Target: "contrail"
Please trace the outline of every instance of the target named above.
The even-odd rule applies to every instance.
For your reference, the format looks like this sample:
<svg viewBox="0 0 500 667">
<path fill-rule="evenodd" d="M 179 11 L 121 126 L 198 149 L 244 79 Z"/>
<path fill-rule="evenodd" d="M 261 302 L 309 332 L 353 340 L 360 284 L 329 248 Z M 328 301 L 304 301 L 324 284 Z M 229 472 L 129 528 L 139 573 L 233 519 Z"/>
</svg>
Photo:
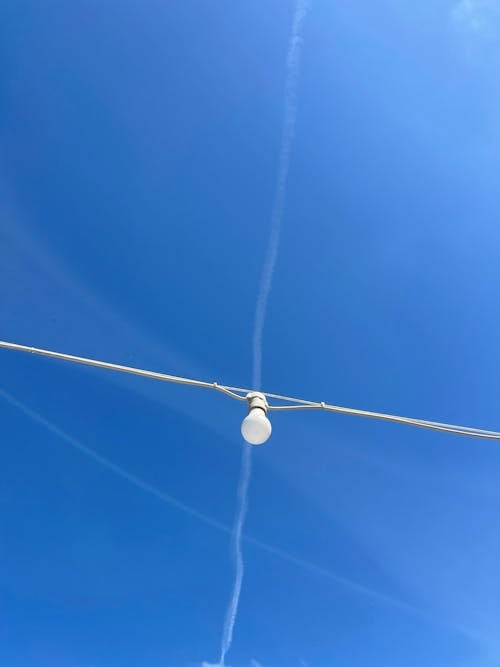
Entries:
<svg viewBox="0 0 500 667">
<path fill-rule="evenodd" d="M 92 449 L 84 445 L 51 422 L 4 390 L 0 388 L 0 395 L 10 403 L 43 427 L 89 458 L 95 461 L 128 482 L 177 509 L 223 532 L 230 532 L 229 527 L 180 501 L 174 497 L 158 489 L 109 460 Z"/>
<path fill-rule="evenodd" d="M 238 504 L 232 541 L 232 545 L 234 556 L 234 563 L 235 571 L 233 589 L 226 613 L 221 642 L 221 649 L 219 663 L 220 667 L 225 667 L 225 659 L 232 643 L 234 628 L 238 611 L 240 597 L 244 573 L 244 564 L 242 552 L 242 533 L 248 507 L 248 492 L 251 470 L 251 446 L 245 444 L 243 447 L 240 478 L 238 489 Z"/>
<path fill-rule="evenodd" d="M 134 486 L 191 517 L 227 534 L 234 532 L 231 527 L 182 502 L 175 497 L 157 488 L 86 446 L 6 391 L 0 388 L 0 396 L 33 420 L 73 448 Z M 365 596 L 376 602 L 381 603 L 426 620 L 434 624 L 447 627 L 473 639 L 480 640 L 484 639 L 468 629 L 447 623 L 426 610 L 415 606 L 337 574 L 331 571 L 250 536 L 239 533 L 239 537 L 256 548 L 312 574 L 325 578 L 357 595 Z M 221 667 L 220 664 L 204 663 L 210 667 Z M 245 490 L 245 485 L 241 484 L 240 488 Z M 243 529 L 243 521 L 239 529 Z"/>
<path fill-rule="evenodd" d="M 302 26 L 310 5 L 310 0 L 297 0 L 287 56 L 287 70 L 285 88 L 284 111 L 284 117 L 277 180 L 271 219 L 271 230 L 267 253 L 260 282 L 256 310 L 253 340 L 253 389 L 259 389 L 261 385 L 262 365 L 262 346 L 263 332 L 268 301 L 277 258 L 282 223 L 284 212 L 292 147 L 294 138 L 297 114 L 297 92 L 301 52 L 303 40 L 302 35 Z"/>
<path fill-rule="evenodd" d="M 253 338 L 253 362 L 252 385 L 255 390 L 261 387 L 262 368 L 262 345 L 264 324 L 269 296 L 278 253 L 281 226 L 284 213 L 288 176 L 297 115 L 297 90 L 302 42 L 302 26 L 310 4 L 310 0 L 297 0 L 287 56 L 284 108 L 284 118 L 276 187 L 271 219 L 271 230 L 267 253 L 262 273 L 257 302 Z M 238 500 L 232 544 L 234 563 L 234 584 L 225 617 L 222 636 L 219 667 L 225 667 L 226 656 L 231 647 L 234 629 L 238 613 L 239 603 L 244 574 L 244 564 L 242 552 L 242 534 L 248 507 L 248 492 L 251 473 L 251 447 L 245 443 L 242 454 L 240 478 L 238 489 Z"/>
</svg>

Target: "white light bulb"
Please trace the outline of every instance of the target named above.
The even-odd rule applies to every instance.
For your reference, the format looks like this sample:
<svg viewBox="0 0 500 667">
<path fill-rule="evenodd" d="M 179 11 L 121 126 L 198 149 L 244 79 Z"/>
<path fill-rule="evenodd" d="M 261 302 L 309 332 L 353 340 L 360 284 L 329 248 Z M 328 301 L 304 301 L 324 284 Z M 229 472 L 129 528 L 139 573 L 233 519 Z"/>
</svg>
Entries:
<svg viewBox="0 0 500 667">
<path fill-rule="evenodd" d="M 257 407 L 250 410 L 249 414 L 244 419 L 241 426 L 241 432 L 245 440 L 252 445 L 259 445 L 265 443 L 270 437 L 272 430 L 272 426 L 263 409 Z"/>
</svg>

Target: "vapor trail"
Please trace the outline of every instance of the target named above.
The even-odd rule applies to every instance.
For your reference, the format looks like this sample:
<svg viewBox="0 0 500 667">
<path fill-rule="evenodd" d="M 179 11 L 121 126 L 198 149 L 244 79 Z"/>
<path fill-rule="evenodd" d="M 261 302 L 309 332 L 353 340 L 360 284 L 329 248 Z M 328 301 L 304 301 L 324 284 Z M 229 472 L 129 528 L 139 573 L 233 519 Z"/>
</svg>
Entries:
<svg viewBox="0 0 500 667">
<path fill-rule="evenodd" d="M 231 533 L 231 527 L 191 507 L 169 494 L 162 491 L 103 456 L 91 448 L 86 446 L 6 391 L 0 388 L 0 395 L 11 404 L 26 415 L 78 451 L 138 488 L 152 495 L 163 502 L 204 523 L 225 533 Z M 404 608 L 416 612 L 415 608 L 340 576 L 318 566 L 296 557 L 284 551 L 248 536 L 244 539 L 254 546 L 310 572 L 326 577 L 353 590 L 397 607 Z M 245 501 L 248 487 L 250 469 L 249 467 L 250 457 L 244 454 L 243 461 L 243 470 L 245 474 L 240 481 L 239 494 L 239 501 Z M 238 514 L 239 519 L 234 530 L 234 543 L 241 543 L 242 537 L 243 521 L 247 507 L 247 503 L 243 502 L 243 511 Z M 234 587 L 240 591 L 243 574 L 243 563 L 240 550 L 240 576 L 236 578 L 239 583 L 239 587 Z M 250 447 L 245 447 L 244 452 L 251 452 Z"/>
<path fill-rule="evenodd" d="M 184 503 L 173 496 L 157 488 L 86 446 L 6 391 L 0 388 L 0 395 L 8 402 L 70 446 L 141 490 L 191 517 L 227 534 L 233 532 L 229 526 Z M 332 571 L 300 558 L 281 549 L 240 532 L 238 537 L 256 548 L 312 574 L 325 578 L 357 595 L 365 596 L 374 601 L 400 610 L 426 620 L 436 625 L 448 627 L 466 636 L 477 640 L 484 639 L 468 629 L 447 623 L 426 610 L 415 606 L 337 574 Z M 222 667 L 218 664 L 204 663 L 210 667 Z M 240 488 L 245 491 L 245 484 L 241 483 Z M 242 531 L 243 521 L 239 526 Z"/>
<path fill-rule="evenodd" d="M 10 403 L 43 427 L 89 458 L 95 461 L 128 482 L 177 509 L 221 531 L 230 532 L 228 526 L 204 514 L 180 501 L 176 498 L 158 489 L 109 460 L 92 449 L 84 445 L 51 422 L 4 390 L 0 388 L 0 395 Z"/>
<path fill-rule="evenodd" d="M 285 88 L 284 111 L 284 117 L 277 179 L 272 212 L 270 237 L 259 289 L 256 310 L 253 339 L 253 389 L 259 389 L 261 385 L 262 367 L 262 348 L 263 332 L 267 307 L 278 251 L 287 190 L 288 177 L 297 116 L 297 91 L 302 43 L 302 26 L 310 5 L 310 0 L 297 0 L 287 56 L 287 68 Z"/>
<path fill-rule="evenodd" d="M 242 537 L 243 529 L 248 507 L 248 490 L 251 472 L 251 450 L 250 445 L 245 444 L 243 448 L 240 477 L 238 489 L 238 504 L 232 540 L 232 545 L 234 556 L 234 578 L 233 589 L 226 613 L 221 642 L 221 649 L 219 663 L 219 667 L 225 667 L 225 658 L 231 646 L 233 637 L 233 633 L 238 611 L 240 597 L 244 574 L 244 564 L 242 552 Z"/>
<path fill-rule="evenodd" d="M 297 89 L 302 41 L 302 26 L 311 0 L 297 0 L 287 56 L 284 108 L 284 115 L 277 180 L 271 219 L 271 230 L 267 253 L 262 273 L 257 302 L 253 338 L 253 362 L 252 383 L 253 389 L 259 389 L 261 385 L 262 367 L 262 348 L 263 332 L 268 300 L 272 284 L 279 245 L 281 225 L 284 213 L 288 176 L 297 115 Z M 251 447 L 244 444 L 242 456 L 240 478 L 238 489 L 238 502 L 232 542 L 234 565 L 234 583 L 225 618 L 222 636 L 219 667 L 225 667 L 225 659 L 232 643 L 234 628 L 237 619 L 240 597 L 244 574 L 244 564 L 242 552 L 242 534 L 248 507 L 248 492 L 251 473 Z"/>
</svg>

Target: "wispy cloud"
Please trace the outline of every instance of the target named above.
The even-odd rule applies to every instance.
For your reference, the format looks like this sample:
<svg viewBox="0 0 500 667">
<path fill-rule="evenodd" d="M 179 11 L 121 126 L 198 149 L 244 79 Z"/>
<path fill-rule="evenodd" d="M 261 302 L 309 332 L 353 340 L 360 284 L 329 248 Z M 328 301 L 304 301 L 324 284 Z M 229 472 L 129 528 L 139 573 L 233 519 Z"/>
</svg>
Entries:
<svg viewBox="0 0 500 667">
<path fill-rule="evenodd" d="M 200 667 L 221 667 L 223 666 L 219 663 L 213 663 L 205 662 L 206 661 L 202 662 Z M 255 659 L 251 659 L 249 667 L 263 667 L 262 663 L 261 663 Z"/>
<path fill-rule="evenodd" d="M 451 16 L 452 20 L 456 27 L 461 31 L 477 35 L 482 35 L 489 38 L 500 35 L 500 0 L 460 0 L 452 7 Z"/>
</svg>

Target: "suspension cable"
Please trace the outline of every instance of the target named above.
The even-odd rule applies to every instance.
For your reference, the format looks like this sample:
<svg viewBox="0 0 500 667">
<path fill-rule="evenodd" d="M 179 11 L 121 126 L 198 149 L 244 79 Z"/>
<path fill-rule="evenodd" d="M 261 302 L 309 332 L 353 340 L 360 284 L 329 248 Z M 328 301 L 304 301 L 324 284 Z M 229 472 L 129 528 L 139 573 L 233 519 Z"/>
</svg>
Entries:
<svg viewBox="0 0 500 667">
<path fill-rule="evenodd" d="M 411 426 L 472 437 L 487 439 L 500 440 L 500 432 L 400 416 L 339 406 L 296 398 L 262 391 L 261 393 L 268 399 L 280 401 L 292 405 L 281 405 L 269 404 L 268 409 L 272 411 L 285 411 L 314 409 L 337 413 L 406 424 Z M 0 348 L 31 353 L 80 364 L 92 366 L 167 382 L 216 390 L 234 399 L 241 401 L 246 401 L 246 395 L 253 390 L 245 388 L 235 387 L 220 384 L 216 382 L 209 382 L 177 376 L 88 358 L 68 354 L 4 341 L 0 341 Z"/>
</svg>

